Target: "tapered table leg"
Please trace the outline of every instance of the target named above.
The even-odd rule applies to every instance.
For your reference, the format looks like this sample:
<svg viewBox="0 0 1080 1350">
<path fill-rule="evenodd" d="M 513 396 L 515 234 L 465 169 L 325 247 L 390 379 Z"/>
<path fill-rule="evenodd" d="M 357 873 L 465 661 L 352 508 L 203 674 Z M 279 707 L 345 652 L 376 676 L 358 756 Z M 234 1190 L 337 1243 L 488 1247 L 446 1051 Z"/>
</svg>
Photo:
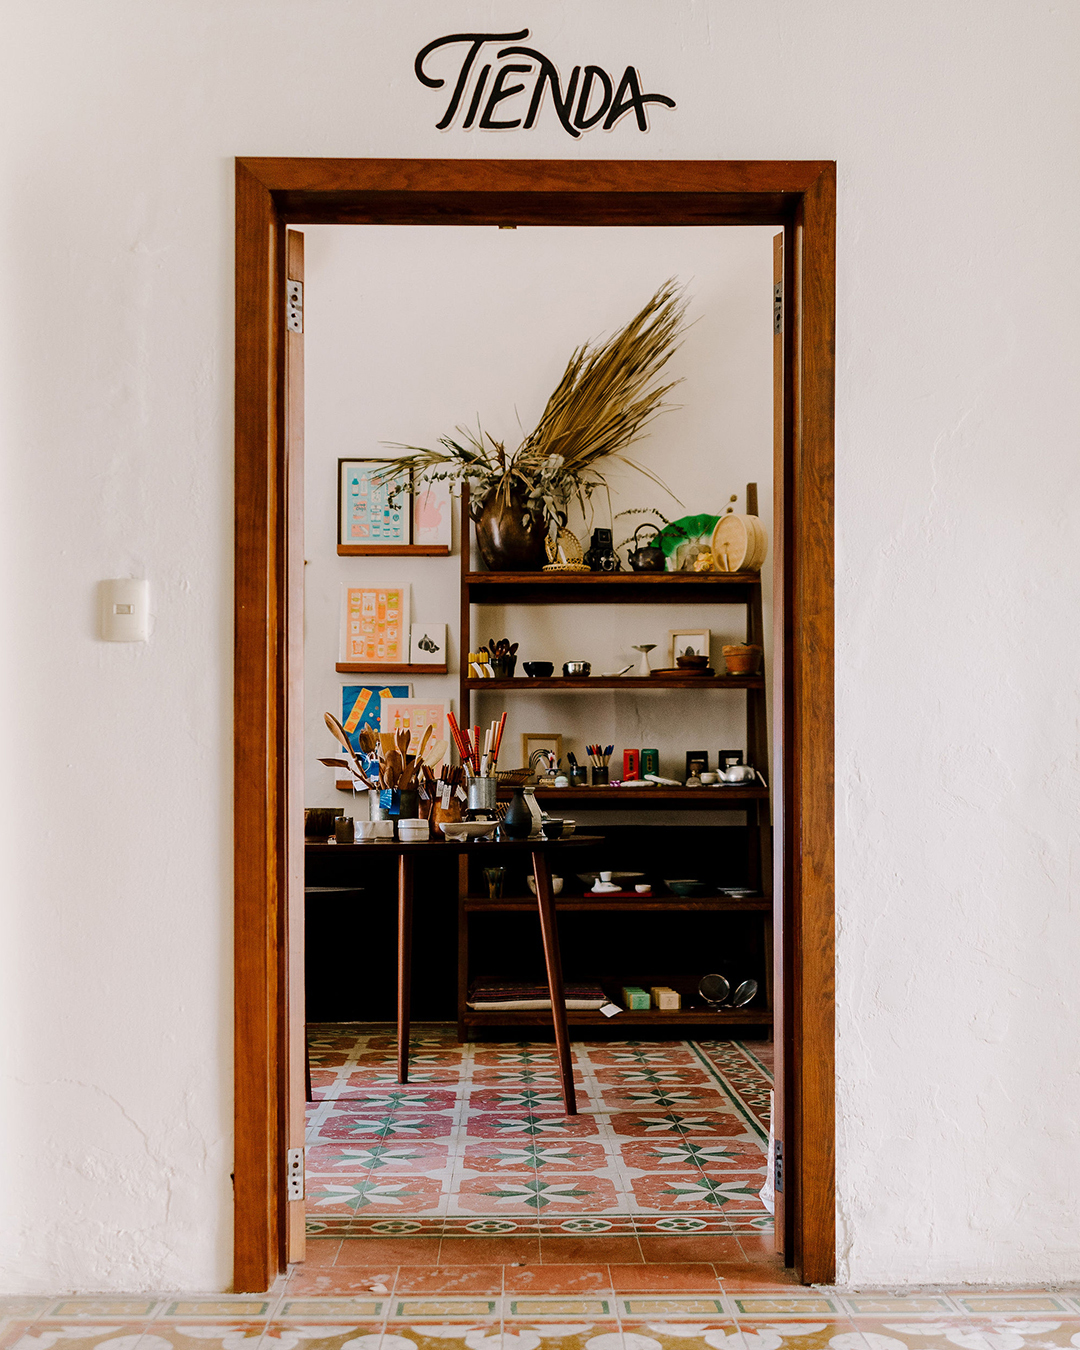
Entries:
<svg viewBox="0 0 1080 1350">
<path fill-rule="evenodd" d="M 546 853 L 540 849 L 532 852 L 533 868 L 555 1036 L 561 1076 L 564 1102 L 568 1116 L 577 1114 L 576 1098 L 566 1014 L 564 989 L 555 908 Z"/>
<path fill-rule="evenodd" d="M 397 1035 L 398 1039 L 397 1056 L 398 1080 L 402 1085 L 408 1082 L 409 1038 L 410 1030 L 412 918 L 413 902 L 413 860 L 411 854 L 401 853 L 399 857 L 398 896 L 398 972 Z"/>
</svg>

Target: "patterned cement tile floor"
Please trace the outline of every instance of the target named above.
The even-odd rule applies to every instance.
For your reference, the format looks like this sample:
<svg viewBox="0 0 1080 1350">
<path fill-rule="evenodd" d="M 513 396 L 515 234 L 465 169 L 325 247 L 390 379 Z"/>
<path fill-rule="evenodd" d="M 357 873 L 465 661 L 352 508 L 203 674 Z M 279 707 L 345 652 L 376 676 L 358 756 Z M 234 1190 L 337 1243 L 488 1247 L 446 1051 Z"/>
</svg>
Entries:
<svg viewBox="0 0 1080 1350">
<path fill-rule="evenodd" d="M 905 1297 L 890 1293 L 843 1293 L 828 1289 L 730 1289 L 720 1282 L 693 1292 L 622 1291 L 614 1284 L 541 1293 L 502 1282 L 497 1291 L 450 1294 L 391 1285 L 386 1294 L 344 1297 L 314 1297 L 290 1292 L 291 1275 L 268 1297 L 170 1295 L 0 1299 L 0 1350 L 598 1350 L 882 1350 L 1069 1350 L 1080 1345 L 1080 1290 L 975 1291 L 923 1290 Z"/>
<path fill-rule="evenodd" d="M 585 1041 L 572 1046 L 580 1115 L 564 1115 L 554 1045 L 538 1042 L 458 1044 L 455 1027 L 439 1024 L 414 1028 L 409 1085 L 397 1084 L 393 1028 L 383 1025 L 325 1024 L 308 1028 L 314 1095 L 307 1118 L 307 1229 L 312 1238 L 483 1240 L 641 1239 L 693 1234 L 704 1259 L 740 1259 L 740 1239 L 752 1248 L 772 1233 L 772 1219 L 758 1195 L 764 1181 L 771 1079 L 765 1042 Z M 699 1242 L 708 1238 L 726 1239 L 707 1255 Z"/>
</svg>

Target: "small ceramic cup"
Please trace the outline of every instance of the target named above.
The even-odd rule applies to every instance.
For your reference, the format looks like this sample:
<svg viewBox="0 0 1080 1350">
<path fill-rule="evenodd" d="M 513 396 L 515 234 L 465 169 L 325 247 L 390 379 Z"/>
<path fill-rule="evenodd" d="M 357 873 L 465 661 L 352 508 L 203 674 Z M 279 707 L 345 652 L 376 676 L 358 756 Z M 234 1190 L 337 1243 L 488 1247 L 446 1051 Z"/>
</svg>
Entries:
<svg viewBox="0 0 1080 1350">
<path fill-rule="evenodd" d="M 560 819 L 547 819 L 542 824 L 542 830 L 545 837 L 549 839 L 556 839 L 562 837 L 564 830 L 564 822 Z"/>
<path fill-rule="evenodd" d="M 357 842 L 361 842 L 373 840 L 376 836 L 376 828 L 378 821 L 355 821 L 355 838 Z"/>
</svg>

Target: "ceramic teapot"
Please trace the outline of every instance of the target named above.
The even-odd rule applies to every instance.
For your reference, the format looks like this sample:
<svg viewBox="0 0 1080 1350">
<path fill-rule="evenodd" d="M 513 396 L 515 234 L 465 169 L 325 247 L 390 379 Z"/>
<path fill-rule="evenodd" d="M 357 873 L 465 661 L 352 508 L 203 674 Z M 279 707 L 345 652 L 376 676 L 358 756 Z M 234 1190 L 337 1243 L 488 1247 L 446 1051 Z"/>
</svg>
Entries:
<svg viewBox="0 0 1080 1350">
<path fill-rule="evenodd" d="M 725 769 L 719 771 L 717 775 L 720 781 L 729 784 L 745 784 L 755 782 L 756 772 L 753 766 L 742 764 L 735 764 Z"/>
<path fill-rule="evenodd" d="M 662 548 L 656 542 L 660 532 L 659 527 L 648 523 L 643 523 L 634 532 L 632 540 L 633 547 L 628 557 L 630 568 L 636 572 L 663 572 L 665 568 L 665 555 Z M 641 544 L 638 537 L 642 530 L 651 530 L 653 535 Z"/>
</svg>

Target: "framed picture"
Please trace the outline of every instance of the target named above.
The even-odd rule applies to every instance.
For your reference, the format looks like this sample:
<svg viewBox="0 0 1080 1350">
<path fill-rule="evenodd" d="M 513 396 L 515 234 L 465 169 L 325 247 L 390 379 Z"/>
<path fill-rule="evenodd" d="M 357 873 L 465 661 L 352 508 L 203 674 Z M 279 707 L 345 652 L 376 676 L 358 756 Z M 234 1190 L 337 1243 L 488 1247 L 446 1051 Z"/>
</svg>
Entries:
<svg viewBox="0 0 1080 1350">
<path fill-rule="evenodd" d="M 429 624 L 413 623 L 411 627 L 410 654 L 409 658 L 410 664 L 439 666 L 445 667 L 447 663 L 446 644 L 446 623 Z"/>
<path fill-rule="evenodd" d="M 342 725 L 349 738 L 354 750 L 359 750 L 359 732 L 368 727 L 378 733 L 381 729 L 381 711 L 382 701 L 389 698 L 408 699 L 412 694 L 412 686 L 408 684 L 396 684 L 380 688 L 369 685 L 347 685 L 342 687 Z"/>
<path fill-rule="evenodd" d="M 449 553 L 452 539 L 452 511 L 450 485 L 446 480 L 432 483 L 420 483 L 415 488 L 412 499 L 412 544 L 417 547 L 424 546 L 444 548 Z"/>
<path fill-rule="evenodd" d="M 522 767 L 529 766 L 531 757 L 537 750 L 544 750 L 552 753 L 556 766 L 562 755 L 562 735 L 558 733 L 523 733 L 521 738 L 522 748 Z"/>
<path fill-rule="evenodd" d="M 710 630 L 669 630 L 669 667 L 675 667 L 677 657 L 687 655 L 704 655 L 708 657 L 710 653 Z"/>
<path fill-rule="evenodd" d="M 352 586 L 342 585 L 342 609 L 340 643 L 341 663 L 348 665 L 408 665 L 409 641 L 409 590 L 408 585 Z"/>
<path fill-rule="evenodd" d="M 388 468 L 392 461 L 376 459 L 338 459 L 338 550 L 354 554 L 375 554 L 409 547 L 412 543 L 413 497 L 408 486 L 399 489 L 398 495 L 391 501 L 394 484 L 376 482 L 379 472 Z"/>
<path fill-rule="evenodd" d="M 389 733 L 407 729 L 411 734 L 410 751 L 416 751 L 429 725 L 433 728 L 425 755 L 425 760 L 432 746 L 439 741 L 448 742 L 450 734 L 448 722 L 449 702 L 429 699 L 384 697 L 381 703 L 381 731 Z M 436 770 L 446 761 L 446 751 L 439 761 L 430 763 L 430 767 Z"/>
</svg>

